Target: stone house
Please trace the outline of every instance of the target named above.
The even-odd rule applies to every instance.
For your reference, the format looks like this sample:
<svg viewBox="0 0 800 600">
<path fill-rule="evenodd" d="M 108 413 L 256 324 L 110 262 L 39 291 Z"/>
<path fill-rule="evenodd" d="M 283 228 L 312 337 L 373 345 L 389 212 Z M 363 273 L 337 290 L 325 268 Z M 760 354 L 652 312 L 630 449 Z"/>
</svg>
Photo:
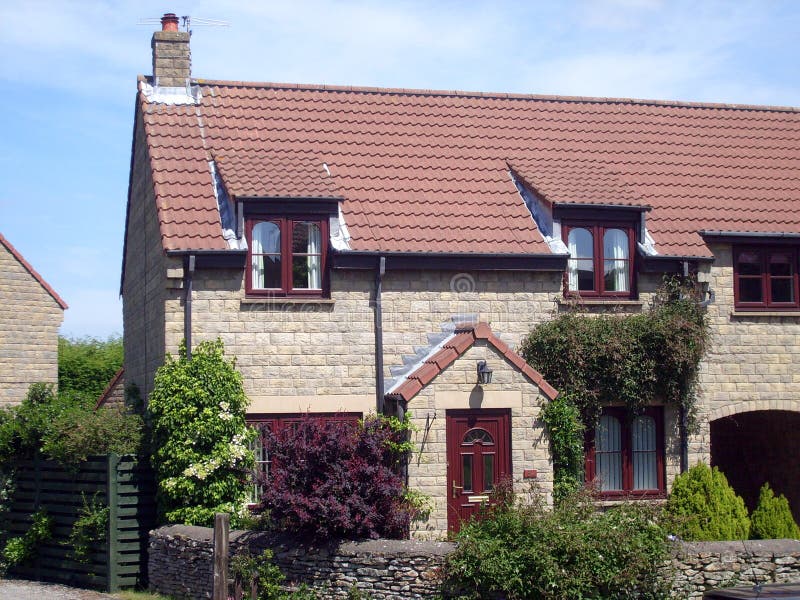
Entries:
<svg viewBox="0 0 800 600">
<path fill-rule="evenodd" d="M 31 384 L 37 382 L 58 383 L 58 330 L 62 323 L 67 305 L 53 289 L 4 236 L 0 233 L 0 406 L 19 404 L 24 399 Z"/>
<path fill-rule="evenodd" d="M 220 81 L 191 79 L 189 37 L 168 14 L 153 38 L 153 76 L 138 81 L 122 279 L 126 379 L 148 396 L 155 370 L 182 340 L 222 339 L 243 373 L 252 421 L 280 424 L 306 413 L 357 417 L 372 411 L 412 411 L 419 450 L 409 465 L 409 485 L 431 495 L 436 508 L 414 535 L 437 536 L 474 510 L 501 475 L 536 480 L 545 492 L 552 488 L 552 464 L 538 412 L 557 392 L 513 350 L 532 326 L 566 310 L 575 291 L 589 310 L 634 313 L 647 309 L 664 273 L 696 273 L 705 290 L 714 343 L 702 367 L 698 434 L 682 442 L 678 413 L 670 407 L 655 406 L 629 423 L 610 406 L 603 416 L 605 464 L 592 465 L 608 493 L 663 498 L 681 466 L 703 460 L 719 464 L 749 502 L 765 479 L 790 497 L 800 515 L 800 460 L 800 443 L 792 431 L 800 426 L 800 186 L 800 112 L 793 108 Z"/>
</svg>

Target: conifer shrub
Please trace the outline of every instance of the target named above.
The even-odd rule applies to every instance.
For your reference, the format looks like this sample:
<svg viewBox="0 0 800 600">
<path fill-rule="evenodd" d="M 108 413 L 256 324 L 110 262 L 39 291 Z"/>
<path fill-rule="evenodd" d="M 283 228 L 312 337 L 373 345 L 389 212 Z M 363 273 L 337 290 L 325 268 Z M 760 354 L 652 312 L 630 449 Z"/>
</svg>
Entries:
<svg viewBox="0 0 800 600">
<path fill-rule="evenodd" d="M 673 531 L 683 539 L 689 541 L 714 541 L 747 539 L 750 531 L 750 521 L 743 499 L 735 493 L 722 472 L 716 467 L 712 468 L 703 463 L 699 463 L 686 472 L 676 477 L 666 505 L 666 513 L 672 521 Z"/>
<path fill-rule="evenodd" d="M 270 461 L 270 472 L 264 482 L 260 510 L 269 512 L 272 522 L 278 529 L 314 537 L 361 538 L 401 538 L 407 530 L 413 508 L 405 499 L 403 480 L 397 469 L 408 448 L 402 421 L 372 415 L 359 423 L 316 418 L 306 414 L 296 427 L 286 427 L 273 432 L 266 428 L 262 430 L 262 442 Z"/>
<path fill-rule="evenodd" d="M 235 367 L 235 360 L 226 360 L 222 341 L 217 340 L 200 343 L 188 359 L 183 344 L 177 359 L 169 356 L 156 373 L 153 390 L 149 398 L 148 411 L 152 431 L 151 460 L 156 475 L 159 516 L 162 522 L 210 526 L 216 512 L 230 512 L 232 525 L 236 526 L 244 510 L 249 478 L 254 459 L 249 446 L 252 436 L 244 421 L 248 402 L 243 389 L 242 379 Z"/>
<path fill-rule="evenodd" d="M 781 539 L 785 538 L 800 539 L 800 529 L 794 519 L 787 498 L 782 494 L 776 497 L 768 482 L 760 490 L 758 505 L 751 515 L 751 538 L 756 539 Z"/>
</svg>

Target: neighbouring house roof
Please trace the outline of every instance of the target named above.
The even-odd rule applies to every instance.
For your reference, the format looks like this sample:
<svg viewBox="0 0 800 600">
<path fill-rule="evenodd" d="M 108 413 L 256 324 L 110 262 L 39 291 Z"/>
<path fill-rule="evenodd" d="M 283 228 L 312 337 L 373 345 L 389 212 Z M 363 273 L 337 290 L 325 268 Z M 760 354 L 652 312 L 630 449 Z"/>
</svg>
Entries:
<svg viewBox="0 0 800 600">
<path fill-rule="evenodd" d="M 353 251 L 542 254 L 551 253 L 513 182 L 511 173 L 547 206 L 575 203 L 649 207 L 645 221 L 659 255 L 711 257 L 700 232 L 704 230 L 764 233 L 800 233 L 800 109 L 791 108 L 564 97 L 196 80 L 200 99 L 197 104 L 172 105 L 152 102 L 141 92 L 138 101 L 146 135 L 165 250 L 223 250 L 228 247 L 223 237 L 208 161 L 214 161 L 229 194 L 236 197 L 339 198 Z"/>
<path fill-rule="evenodd" d="M 8 240 L 0 233 L 0 242 L 17 260 L 31 275 L 48 293 L 62 309 L 67 309 L 68 305 L 30 264 Z"/>
<path fill-rule="evenodd" d="M 536 385 L 550 401 L 558 397 L 558 391 L 549 384 L 540 373 L 528 364 L 524 359 L 493 333 L 490 327 L 487 323 L 457 325 L 452 335 L 438 345 L 426 356 L 420 360 L 419 364 L 390 388 L 385 397 L 407 402 L 415 396 L 437 376 L 460 357 L 479 340 L 483 340 L 494 348 L 517 369 Z"/>
<path fill-rule="evenodd" d="M 124 390 L 125 381 L 124 376 L 124 367 L 120 367 L 111 379 L 104 390 L 99 397 L 96 403 L 95 410 L 103 406 L 114 404 L 124 404 L 125 399 Z"/>
</svg>

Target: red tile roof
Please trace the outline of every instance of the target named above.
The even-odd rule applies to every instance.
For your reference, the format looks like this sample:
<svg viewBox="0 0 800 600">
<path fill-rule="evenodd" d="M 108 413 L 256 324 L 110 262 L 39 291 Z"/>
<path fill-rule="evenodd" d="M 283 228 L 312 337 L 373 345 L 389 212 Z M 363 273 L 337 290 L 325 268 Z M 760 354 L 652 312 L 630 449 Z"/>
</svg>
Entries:
<svg viewBox="0 0 800 600">
<path fill-rule="evenodd" d="M 51 296 L 62 309 L 67 309 L 68 305 L 30 264 L 0 232 L 0 244 L 6 247 L 9 251 L 34 278 Z"/>
<path fill-rule="evenodd" d="M 237 196 L 340 197 L 353 250 L 501 253 L 550 253 L 509 176 L 509 167 L 547 202 L 651 206 L 646 222 L 660 255 L 710 256 L 699 230 L 800 234 L 800 111 L 791 108 L 714 105 L 611 99 L 596 99 L 208 81 L 199 80 L 202 100 L 196 107 L 153 104 L 140 96 L 166 249 L 224 249 L 208 163 L 213 158 L 230 193 Z"/>
<path fill-rule="evenodd" d="M 99 397 L 95 406 L 95 411 L 101 407 L 111 403 L 119 397 L 124 405 L 124 390 L 119 389 L 120 385 L 124 388 L 125 383 L 124 378 L 124 367 L 120 367 L 111 379 L 104 390 Z"/>
<path fill-rule="evenodd" d="M 494 334 L 487 323 L 457 325 L 451 337 L 444 341 L 438 351 L 422 360 L 420 365 L 405 376 L 405 380 L 391 390 L 386 396 L 408 402 L 437 376 L 475 344 L 479 340 L 484 340 L 535 384 L 548 399 L 553 400 L 558 396 L 558 391 L 549 384 L 538 371 L 533 368 L 518 354 Z"/>
</svg>

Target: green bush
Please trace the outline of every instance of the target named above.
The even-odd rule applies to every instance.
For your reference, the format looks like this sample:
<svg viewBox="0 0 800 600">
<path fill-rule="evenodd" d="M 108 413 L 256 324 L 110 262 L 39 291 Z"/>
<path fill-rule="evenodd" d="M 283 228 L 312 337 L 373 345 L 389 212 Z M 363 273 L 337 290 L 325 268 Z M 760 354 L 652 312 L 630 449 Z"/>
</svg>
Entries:
<svg viewBox="0 0 800 600">
<path fill-rule="evenodd" d="M 580 412 L 569 394 L 565 393 L 559 395 L 556 399 L 546 404 L 542 410 L 541 416 L 548 434 L 550 443 L 550 450 L 553 457 L 554 476 L 554 497 L 557 502 L 577 490 L 583 484 L 584 470 L 584 426 L 581 420 Z"/>
<path fill-rule="evenodd" d="M 606 600 L 636 598 L 658 600 L 669 596 L 670 580 L 663 564 L 669 553 L 666 532 L 659 523 L 657 509 L 647 505 L 622 504 L 603 512 L 597 512 L 586 490 L 567 495 L 550 511 L 538 495 L 526 504 L 517 503 L 503 486 L 498 487 L 505 500 L 487 511 L 483 518 L 466 523 L 456 537 L 457 549 L 447 560 L 443 590 L 447 596 L 465 599 L 504 598 L 511 600 L 541 599 L 546 600 L 601 599 Z"/>
<path fill-rule="evenodd" d="M 699 463 L 676 478 L 666 505 L 666 513 L 671 519 L 674 532 L 684 539 L 690 541 L 715 541 L 748 539 L 750 523 L 744 502 L 729 485 L 725 476 L 717 467 L 711 468 L 703 463 Z"/>
<path fill-rule="evenodd" d="M 124 409 L 111 407 L 94 410 L 94 402 L 72 395 L 56 395 L 51 384 L 35 383 L 30 386 L 28 394 L 20 405 L 6 409 L 0 410 L 0 461 L 11 465 L 16 458 L 30 458 L 40 452 L 48 458 L 67 464 L 75 464 L 92 455 L 114 452 L 121 454 L 135 454 L 140 451 L 142 440 L 142 417 L 126 413 Z"/>
<path fill-rule="evenodd" d="M 285 577 L 278 567 L 272 562 L 273 554 L 270 549 L 265 549 L 260 556 L 255 557 L 246 552 L 235 555 L 230 561 L 229 568 L 231 578 L 241 585 L 244 592 L 244 597 L 249 597 L 251 584 L 255 583 L 257 587 L 257 600 L 319 600 L 319 596 L 315 591 L 304 584 L 293 592 L 286 592 L 283 588 Z"/>
<path fill-rule="evenodd" d="M 751 515 L 751 538 L 756 539 L 780 539 L 784 538 L 795 539 L 800 538 L 800 529 L 794 519 L 787 498 L 782 494 L 776 497 L 768 482 L 760 490 L 758 505 Z"/>
<path fill-rule="evenodd" d="M 142 448 L 143 436 L 143 422 L 141 416 L 128 413 L 124 408 L 115 406 L 103 407 L 95 411 L 85 406 L 74 406 L 66 409 L 56 416 L 42 436 L 42 452 L 49 457 L 64 464 L 73 464 L 83 461 L 90 455 L 113 453 L 120 454 L 136 454 Z"/>
<path fill-rule="evenodd" d="M 199 344 L 189 360 L 183 345 L 177 359 L 168 355 L 165 364 L 158 369 L 148 405 L 148 413 L 152 430 L 151 460 L 156 474 L 159 514 L 162 522 L 175 522 L 193 525 L 211 525 L 216 512 L 231 512 L 234 525 L 243 510 L 254 460 L 249 445 L 254 433 L 246 427 L 245 414 L 248 401 L 244 393 L 241 376 L 235 369 L 235 361 L 225 360 L 223 344 L 218 340 Z"/>
<path fill-rule="evenodd" d="M 58 370 L 58 381 L 59 393 L 77 396 L 87 401 L 96 402 L 108 383 L 123 363 L 123 344 L 121 336 L 114 336 L 104 340 L 89 337 L 73 338 L 59 337 Z"/>
<path fill-rule="evenodd" d="M 28 562 L 36 556 L 40 545 L 52 537 L 53 522 L 45 510 L 42 509 L 32 515 L 32 524 L 24 535 L 8 539 L 1 554 L 4 568 Z"/>
</svg>

